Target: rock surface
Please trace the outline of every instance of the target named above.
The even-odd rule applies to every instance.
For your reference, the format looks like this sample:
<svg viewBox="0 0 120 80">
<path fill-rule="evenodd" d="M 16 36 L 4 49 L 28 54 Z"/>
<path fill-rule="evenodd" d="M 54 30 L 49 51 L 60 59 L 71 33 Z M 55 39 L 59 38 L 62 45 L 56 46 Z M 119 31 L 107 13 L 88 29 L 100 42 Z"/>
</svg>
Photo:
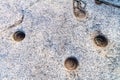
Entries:
<svg viewBox="0 0 120 80">
<path fill-rule="evenodd" d="M 94 0 L 83 0 L 86 4 L 85 9 L 87 13 L 87 18 L 80 20 L 76 19 L 73 13 L 73 0 L 0 0 L 0 80 L 120 80 L 120 23 L 120 9 L 112 6 L 103 4 L 99 5 L 95 4 Z M 69 71 L 65 68 L 64 63 L 65 59 L 71 56 L 76 57 L 79 63 L 79 65 L 77 69 L 73 71 Z M 100 33 L 104 34 L 108 40 L 108 45 L 105 47 L 100 47 L 96 46 L 93 40 L 95 36 Z M 16 42 L 13 38 L 13 34 L 19 30 L 24 31 L 26 35 L 24 40 L 20 42 Z"/>
</svg>

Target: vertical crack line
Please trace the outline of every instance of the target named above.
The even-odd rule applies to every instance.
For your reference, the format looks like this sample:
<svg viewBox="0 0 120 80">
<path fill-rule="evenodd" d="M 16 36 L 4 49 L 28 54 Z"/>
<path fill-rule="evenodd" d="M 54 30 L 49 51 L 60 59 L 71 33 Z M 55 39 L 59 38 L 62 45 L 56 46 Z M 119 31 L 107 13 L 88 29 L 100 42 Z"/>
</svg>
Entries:
<svg viewBox="0 0 120 80">
<path fill-rule="evenodd" d="M 21 19 L 17 21 L 15 21 L 15 23 L 11 25 L 6 29 L 9 29 L 15 27 L 19 25 L 23 22 L 24 16 L 23 14 L 21 18 Z"/>
<path fill-rule="evenodd" d="M 17 21 L 15 21 L 12 25 L 8 26 L 9 27 L 1 31 L 1 33 L 4 32 L 9 29 L 16 27 L 22 23 L 24 19 L 24 10 L 22 10 L 22 17 Z M 6 27 L 7 27 L 7 26 L 6 25 Z"/>
</svg>

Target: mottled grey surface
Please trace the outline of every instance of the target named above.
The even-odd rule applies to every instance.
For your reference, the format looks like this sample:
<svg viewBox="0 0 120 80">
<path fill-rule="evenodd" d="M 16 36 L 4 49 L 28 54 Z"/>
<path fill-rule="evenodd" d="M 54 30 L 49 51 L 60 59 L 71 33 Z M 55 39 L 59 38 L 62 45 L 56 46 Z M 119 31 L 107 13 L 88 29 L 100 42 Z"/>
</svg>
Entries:
<svg viewBox="0 0 120 80">
<path fill-rule="evenodd" d="M 88 16 L 86 19 L 79 21 L 76 19 L 73 13 L 73 6 L 72 0 L 0 0 L 0 80 L 120 80 L 120 9 L 118 8 L 103 4 L 101 5 L 96 5 L 93 0 L 82 0 L 87 4 L 86 9 Z M 104 48 L 101 48 L 95 45 L 93 41 L 94 36 L 98 34 L 97 31 L 100 31 L 108 38 L 109 42 L 108 46 Z M 64 66 L 64 60 L 70 56 L 74 56 L 78 59 L 79 63 L 77 70 L 73 71 L 68 71 Z M 15 42 L 12 37 L 13 33 L 18 30 L 21 30 L 25 32 L 26 36 L 22 42 Z M 15 24 L 15 26 L 11 25 Z"/>
</svg>

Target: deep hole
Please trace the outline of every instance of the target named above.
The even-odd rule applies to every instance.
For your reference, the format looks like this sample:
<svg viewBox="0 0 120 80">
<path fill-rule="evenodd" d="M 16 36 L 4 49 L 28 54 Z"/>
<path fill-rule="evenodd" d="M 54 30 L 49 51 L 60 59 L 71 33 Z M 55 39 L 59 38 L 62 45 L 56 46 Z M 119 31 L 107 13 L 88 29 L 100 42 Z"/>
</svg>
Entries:
<svg viewBox="0 0 120 80">
<path fill-rule="evenodd" d="M 108 45 L 108 41 L 106 37 L 102 35 L 99 35 L 95 37 L 94 40 L 94 41 L 97 46 L 104 47 Z"/>
<path fill-rule="evenodd" d="M 17 41 L 22 41 L 25 37 L 25 33 L 22 31 L 16 31 L 13 35 L 14 40 Z"/>
<path fill-rule="evenodd" d="M 75 70 L 78 66 L 78 60 L 74 57 L 68 57 L 65 61 L 64 66 L 65 64 L 65 67 L 69 70 Z"/>
</svg>

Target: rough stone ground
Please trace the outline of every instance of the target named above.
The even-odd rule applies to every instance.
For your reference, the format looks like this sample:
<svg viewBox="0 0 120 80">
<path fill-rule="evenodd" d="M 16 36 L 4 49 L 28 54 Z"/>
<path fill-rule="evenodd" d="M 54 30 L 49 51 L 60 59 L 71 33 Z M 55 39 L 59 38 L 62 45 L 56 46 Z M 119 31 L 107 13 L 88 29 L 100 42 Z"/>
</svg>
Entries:
<svg viewBox="0 0 120 80">
<path fill-rule="evenodd" d="M 96 5 L 93 0 L 82 0 L 87 4 L 86 9 L 88 14 L 88 18 L 80 21 L 76 20 L 76 19 L 73 13 L 73 6 L 72 0 L 0 0 L 0 80 L 120 80 L 120 8 L 118 8 L 103 4 L 101 5 Z M 104 48 L 97 47 L 93 41 L 94 36 L 98 34 L 97 31 L 100 31 L 108 38 L 109 42 L 108 46 Z M 79 63 L 77 70 L 73 71 L 68 71 L 64 66 L 64 60 L 70 56 L 74 56 L 78 59 Z M 12 36 L 16 30 L 21 30 L 25 32 L 26 36 L 24 40 L 20 42 L 14 41 Z"/>
</svg>

